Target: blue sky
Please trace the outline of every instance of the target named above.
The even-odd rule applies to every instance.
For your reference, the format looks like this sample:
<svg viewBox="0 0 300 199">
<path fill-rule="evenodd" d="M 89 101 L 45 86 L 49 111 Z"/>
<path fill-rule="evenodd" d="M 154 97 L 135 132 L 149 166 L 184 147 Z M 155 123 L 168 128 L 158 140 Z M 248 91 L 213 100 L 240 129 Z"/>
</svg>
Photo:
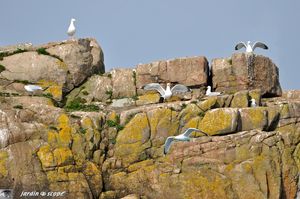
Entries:
<svg viewBox="0 0 300 199">
<path fill-rule="evenodd" d="M 181 57 L 203 55 L 207 57 L 210 62 L 212 58 L 229 57 L 234 51 L 235 44 L 240 41 L 264 41 L 271 49 L 267 51 L 259 49 L 255 52 L 270 57 L 279 68 L 281 86 L 285 89 L 300 89 L 300 65 L 296 59 L 299 53 L 300 39 L 300 0 L 294 0 L 281 1 L 277 0 L 253 0 L 249 1 L 233 0 L 222 1 L 218 0 L 203 1 L 195 0 L 153 0 L 149 1 L 141 0 L 92 0 L 86 1 L 54 0 L 50 1 L 30 0 L 24 1 L 10 0 L 1 2 L 0 46 L 8 45 L 25 42 L 30 42 L 38 44 L 67 39 L 66 30 L 72 17 L 76 18 L 77 37 L 95 37 L 104 50 L 106 70 L 119 67 L 133 67 L 139 63 L 148 63 L 154 61 Z"/>
</svg>

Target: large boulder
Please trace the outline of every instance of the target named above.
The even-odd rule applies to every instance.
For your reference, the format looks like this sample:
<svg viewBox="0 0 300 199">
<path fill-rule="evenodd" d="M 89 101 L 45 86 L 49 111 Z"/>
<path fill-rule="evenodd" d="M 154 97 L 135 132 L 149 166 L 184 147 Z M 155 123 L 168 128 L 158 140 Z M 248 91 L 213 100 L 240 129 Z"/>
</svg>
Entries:
<svg viewBox="0 0 300 199">
<path fill-rule="evenodd" d="M 0 66 L 1 92 L 7 92 L 7 88 L 9 93 L 14 92 L 20 94 L 25 91 L 23 87 L 16 83 L 28 84 L 27 83 L 37 84 L 41 86 L 45 89 L 44 94 L 49 93 L 55 100 L 60 101 L 66 93 L 70 92 L 73 88 L 78 86 L 84 82 L 88 77 L 95 73 L 104 73 L 103 54 L 101 48 L 94 39 L 80 39 L 75 41 L 71 40 L 62 42 L 54 42 L 39 46 L 27 48 L 22 50 L 8 51 L 1 54 Z"/>
<path fill-rule="evenodd" d="M 271 59 L 260 55 L 245 53 L 234 53 L 231 58 L 218 58 L 212 60 L 212 76 L 213 88 L 217 91 L 222 91 L 232 93 L 242 90 L 261 89 L 262 95 L 269 96 L 281 96 L 282 92 L 279 81 L 279 72 L 277 66 L 273 63 Z"/>
<path fill-rule="evenodd" d="M 143 93 L 142 87 L 147 84 L 156 82 L 163 83 L 170 82 L 183 84 L 187 86 L 195 87 L 206 86 L 208 78 L 208 63 L 206 58 L 202 56 L 198 56 L 200 57 L 180 58 L 172 60 L 162 61 L 153 62 L 148 64 L 141 64 L 137 66 L 136 72 L 136 76 L 137 80 L 136 83 L 139 94 Z"/>
</svg>

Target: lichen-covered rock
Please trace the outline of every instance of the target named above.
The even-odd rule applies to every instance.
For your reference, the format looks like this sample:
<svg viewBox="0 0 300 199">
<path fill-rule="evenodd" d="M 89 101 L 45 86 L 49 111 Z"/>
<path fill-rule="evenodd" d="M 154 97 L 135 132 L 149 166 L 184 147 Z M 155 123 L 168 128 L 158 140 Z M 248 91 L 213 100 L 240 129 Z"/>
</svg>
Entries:
<svg viewBox="0 0 300 199">
<path fill-rule="evenodd" d="M 160 82 L 171 82 L 183 84 L 187 86 L 206 86 L 208 77 L 208 63 L 205 57 L 193 57 L 189 58 L 180 58 L 172 60 L 164 61 L 160 61 L 154 62 L 147 64 L 141 64 L 137 66 L 136 73 L 138 94 L 141 94 L 145 92 L 141 88 L 145 85 L 149 83 Z"/>
<path fill-rule="evenodd" d="M 207 112 L 204 117 L 203 120 L 201 120 L 199 124 L 199 128 L 206 133 L 210 135 L 218 135 L 231 133 L 236 131 L 238 123 L 238 118 L 239 114 L 237 109 L 229 108 L 221 108 L 219 109 L 214 109 L 210 111 Z"/>
<path fill-rule="evenodd" d="M 279 81 L 279 77 L 278 70 L 277 66 L 268 58 L 260 55 L 243 53 L 235 53 L 229 58 L 220 58 L 212 60 L 212 76 L 213 88 L 217 91 L 223 91 L 228 93 L 236 92 L 240 90 L 244 90 L 261 89 L 262 95 L 271 96 L 281 96 L 282 93 Z"/>
<path fill-rule="evenodd" d="M 10 92 L 14 91 L 19 94 L 23 94 L 26 93 L 24 87 L 16 85 L 17 82 L 24 84 L 31 83 L 40 85 L 45 89 L 44 93 L 52 96 L 55 100 L 60 101 L 66 93 L 70 92 L 73 88 L 78 86 L 84 82 L 91 75 L 98 72 L 103 72 L 104 68 L 103 59 L 103 54 L 101 49 L 94 39 L 81 39 L 74 41 L 70 41 L 45 44 L 40 46 L 32 47 L 26 51 L 15 51 L 0 59 L 0 64 L 4 67 L 0 75 L 1 81 L 12 83 L 15 85 L 9 87 L 7 91 L 5 87 L 2 87 L 2 92 Z M 33 72 L 27 72 L 29 71 L 35 71 Z"/>
<path fill-rule="evenodd" d="M 112 77 L 112 86 L 113 84 L 112 93 L 112 98 L 132 97 L 136 96 L 136 89 L 135 82 L 134 73 L 132 69 L 115 69 L 110 72 Z"/>
<path fill-rule="evenodd" d="M 229 105 L 233 108 L 243 108 L 248 107 L 249 103 L 249 98 L 248 91 L 241 91 L 236 93 L 235 93 L 231 102 L 231 105 Z"/>
<path fill-rule="evenodd" d="M 111 98 L 112 92 L 112 83 L 111 78 L 105 76 L 95 75 L 90 78 L 82 85 L 78 88 L 72 90 L 70 94 L 68 94 L 67 98 L 67 104 L 68 104 L 78 98 L 83 99 L 86 103 L 90 103 L 94 101 L 105 102 Z"/>
<path fill-rule="evenodd" d="M 138 106 L 150 104 L 158 103 L 160 99 L 160 94 L 156 93 L 150 93 L 143 95 L 139 96 L 137 102 L 136 100 L 136 105 Z"/>
</svg>

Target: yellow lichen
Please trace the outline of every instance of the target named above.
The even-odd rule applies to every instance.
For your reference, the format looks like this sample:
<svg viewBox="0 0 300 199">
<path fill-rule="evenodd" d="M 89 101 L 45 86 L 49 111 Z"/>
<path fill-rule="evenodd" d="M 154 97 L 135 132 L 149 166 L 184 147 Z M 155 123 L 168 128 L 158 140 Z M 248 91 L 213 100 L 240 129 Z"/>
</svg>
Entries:
<svg viewBox="0 0 300 199">
<path fill-rule="evenodd" d="M 68 67 L 66 63 L 60 60 L 57 60 L 57 65 L 58 63 L 59 68 L 66 70 L 68 70 Z"/>
<path fill-rule="evenodd" d="M 43 168 L 53 167 L 57 165 L 57 164 L 55 160 L 52 152 L 51 149 L 50 145 L 45 145 L 41 147 L 40 146 L 39 152 L 38 150 L 37 154 L 42 164 Z"/>
<path fill-rule="evenodd" d="M 0 154 L 0 178 L 1 176 L 6 177 L 8 175 L 7 164 L 8 157 L 8 153 L 5 151 L 1 151 Z"/>
<path fill-rule="evenodd" d="M 67 165 L 72 164 L 74 159 L 73 160 L 73 155 L 71 150 L 68 148 L 64 147 L 60 147 L 55 149 L 54 149 L 53 153 L 55 161 L 56 161 L 58 166 L 63 166 Z"/>
<path fill-rule="evenodd" d="M 44 91 L 47 93 L 50 93 L 53 97 L 55 99 L 59 99 L 59 101 L 62 97 L 62 85 L 59 84 L 55 82 L 51 81 L 44 80 L 40 80 L 38 83 L 44 88 L 48 88 Z"/>
</svg>

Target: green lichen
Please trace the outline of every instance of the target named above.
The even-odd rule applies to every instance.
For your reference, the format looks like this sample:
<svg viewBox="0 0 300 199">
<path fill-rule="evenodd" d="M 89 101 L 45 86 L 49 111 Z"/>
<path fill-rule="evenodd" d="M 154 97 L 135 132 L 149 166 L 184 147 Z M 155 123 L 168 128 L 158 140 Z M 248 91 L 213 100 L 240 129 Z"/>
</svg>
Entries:
<svg viewBox="0 0 300 199">
<path fill-rule="evenodd" d="M 62 63 L 63 61 L 59 56 L 51 54 L 45 49 L 47 48 L 40 48 L 35 51 L 39 54 L 50 56 L 55 58 L 61 61 Z"/>
</svg>

